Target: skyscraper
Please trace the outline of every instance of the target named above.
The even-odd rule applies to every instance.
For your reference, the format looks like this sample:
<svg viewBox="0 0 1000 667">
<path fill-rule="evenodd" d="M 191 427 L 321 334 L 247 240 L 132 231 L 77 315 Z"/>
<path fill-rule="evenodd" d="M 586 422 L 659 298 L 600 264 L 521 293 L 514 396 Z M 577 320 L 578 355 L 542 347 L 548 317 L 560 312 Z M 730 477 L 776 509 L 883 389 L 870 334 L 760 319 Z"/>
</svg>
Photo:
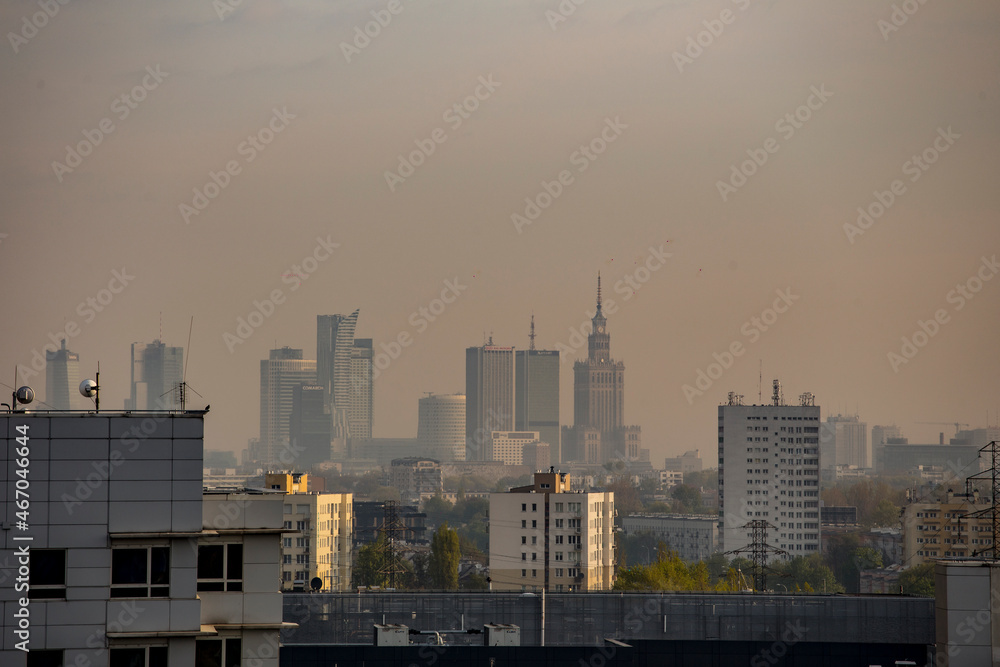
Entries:
<svg viewBox="0 0 1000 667">
<path fill-rule="evenodd" d="M 430 395 L 419 399 L 418 410 L 418 443 L 422 451 L 442 461 L 463 461 L 466 457 L 465 437 L 466 397 L 463 393 L 448 395 Z"/>
<path fill-rule="evenodd" d="M 292 388 L 292 407 L 290 415 L 289 429 L 291 448 L 297 454 L 296 467 L 304 469 L 331 458 L 331 423 L 324 405 L 323 388 L 318 385 L 300 384 Z"/>
<path fill-rule="evenodd" d="M 831 474 L 830 480 L 836 480 L 836 469 L 841 466 L 868 469 L 873 467 L 872 451 L 868 445 L 867 424 L 860 421 L 857 415 L 838 415 L 829 416 L 821 426 L 820 435 L 820 447 L 823 459 L 824 470 Z"/>
<path fill-rule="evenodd" d="M 534 320 L 532 316 L 531 335 L 531 343 L 528 350 L 518 350 L 515 354 L 515 429 L 522 431 L 538 431 L 541 442 L 548 443 L 552 460 L 560 460 L 559 376 L 560 366 L 559 350 L 535 350 L 534 345 Z"/>
<path fill-rule="evenodd" d="M 801 394 L 798 406 L 784 405 L 779 383 L 775 379 L 772 403 L 767 405 L 743 405 L 742 397 L 731 392 L 728 403 L 718 407 L 719 471 L 719 531 L 723 550 L 731 551 L 750 545 L 747 523 L 760 520 L 768 522 L 767 543 L 786 551 L 791 558 L 820 552 L 819 484 L 820 456 L 819 444 L 820 408 L 815 406 L 812 394 Z"/>
<path fill-rule="evenodd" d="M 257 458 L 263 463 L 269 464 L 284 463 L 287 467 L 291 462 L 281 460 L 281 453 L 290 444 L 290 419 L 295 389 L 301 385 L 316 385 L 316 360 L 303 360 L 303 350 L 286 347 L 270 350 L 269 359 L 260 361 L 260 425 L 259 446 Z"/>
<path fill-rule="evenodd" d="M 145 410 L 181 409 L 178 387 L 183 380 L 183 357 L 184 351 L 182 347 L 169 347 L 158 339 L 148 344 L 139 342 L 133 343 L 131 349 L 131 396 L 126 402 L 126 409 Z"/>
<path fill-rule="evenodd" d="M 349 419 L 351 392 L 351 377 L 355 330 L 360 312 L 358 308 L 351 315 L 347 316 L 341 314 L 317 316 L 317 354 L 316 361 L 317 383 L 324 388 L 324 398 L 331 415 L 333 426 L 332 430 L 335 437 L 348 437 L 350 428 Z"/>
<path fill-rule="evenodd" d="M 471 347 L 466 349 L 466 461 L 486 461 L 491 431 L 514 431 L 514 348 L 494 346 L 491 337 L 486 345 L 479 347 Z"/>
<path fill-rule="evenodd" d="M 371 439 L 373 429 L 373 339 L 354 339 L 351 354 L 350 395 L 348 413 L 349 437 L 356 439 Z"/>
<path fill-rule="evenodd" d="M 596 309 L 592 322 L 592 330 L 588 337 L 588 359 L 574 362 L 574 426 L 564 431 L 562 460 L 592 463 L 603 463 L 612 459 L 638 460 L 641 448 L 641 427 L 624 425 L 624 386 L 625 366 L 623 362 L 614 360 L 610 353 L 610 335 L 607 331 L 607 321 L 602 308 L 601 280 L 598 274 Z"/>
<path fill-rule="evenodd" d="M 61 341 L 61 349 L 54 351 L 46 351 L 46 401 L 49 409 L 61 410 L 80 409 L 86 408 L 78 391 L 79 380 L 79 354 L 66 349 L 66 338 Z"/>
</svg>

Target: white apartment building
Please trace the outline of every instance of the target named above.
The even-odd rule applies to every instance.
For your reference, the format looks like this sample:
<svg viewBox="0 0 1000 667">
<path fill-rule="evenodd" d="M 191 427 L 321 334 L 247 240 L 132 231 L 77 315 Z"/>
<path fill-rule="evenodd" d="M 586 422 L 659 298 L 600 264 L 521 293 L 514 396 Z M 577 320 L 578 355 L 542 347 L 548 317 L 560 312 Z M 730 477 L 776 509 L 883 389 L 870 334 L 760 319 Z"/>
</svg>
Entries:
<svg viewBox="0 0 1000 667">
<path fill-rule="evenodd" d="M 801 394 L 799 406 L 784 405 L 777 379 L 771 405 L 743 405 L 741 396 L 730 394 L 729 404 L 718 406 L 719 461 L 719 530 L 723 551 L 745 548 L 751 541 L 745 525 L 754 520 L 765 520 L 771 525 L 766 536 L 768 543 L 788 552 L 788 558 L 820 552 L 819 484 L 820 464 L 819 442 L 820 408 L 814 405 L 812 394 Z"/>
<path fill-rule="evenodd" d="M 623 533 L 627 535 L 652 534 L 665 544 L 668 550 L 676 551 L 681 560 L 693 562 L 706 559 L 718 551 L 718 517 L 707 515 L 659 514 L 633 514 L 622 519 Z"/>
<path fill-rule="evenodd" d="M 278 579 L 280 505 L 261 496 L 225 496 L 203 501 L 202 474 L 204 411 L 97 413 L 37 411 L 0 414 L 0 433 L 6 458 L 0 470 L 4 518 L 0 556 L 0 601 L 4 615 L 0 664 L 39 667 L 55 665 L 177 667 L 219 665 L 277 667 L 282 608 Z"/>
<path fill-rule="evenodd" d="M 539 431 L 492 431 L 490 441 L 490 452 L 488 460 L 498 461 L 508 465 L 523 465 L 525 461 L 525 446 L 539 442 Z"/>
<path fill-rule="evenodd" d="M 569 591 L 610 590 L 614 582 L 614 492 L 583 493 L 570 491 L 570 475 L 552 470 L 545 473 L 535 473 L 533 485 L 511 489 L 508 493 L 490 493 L 490 540 L 489 569 L 493 590 L 534 591 Z"/>
<path fill-rule="evenodd" d="M 281 582 L 283 590 L 311 590 L 314 579 L 319 579 L 319 591 L 343 591 L 351 588 L 351 554 L 353 534 L 353 493 L 316 493 L 308 490 L 308 475 L 297 473 L 266 473 L 265 488 L 283 494 L 283 527 L 286 532 L 282 536 Z"/>
</svg>

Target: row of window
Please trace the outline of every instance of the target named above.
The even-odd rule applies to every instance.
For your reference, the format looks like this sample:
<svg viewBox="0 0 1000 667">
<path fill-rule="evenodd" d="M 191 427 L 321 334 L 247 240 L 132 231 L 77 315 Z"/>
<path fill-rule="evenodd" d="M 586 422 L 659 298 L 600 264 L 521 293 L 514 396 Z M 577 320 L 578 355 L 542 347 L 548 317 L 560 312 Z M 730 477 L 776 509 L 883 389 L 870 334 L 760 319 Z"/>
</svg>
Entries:
<svg viewBox="0 0 1000 667">
<path fill-rule="evenodd" d="M 112 598 L 170 597 L 170 546 L 145 546 L 112 548 L 110 592 Z M 197 564 L 197 591 L 241 591 L 243 576 L 243 545 L 239 543 L 199 545 Z M 29 572 L 29 595 L 31 599 L 64 599 L 66 595 L 66 549 L 34 549 L 30 551 Z"/>
<path fill-rule="evenodd" d="M 240 667 L 242 654 L 242 642 L 240 638 L 228 638 L 226 639 L 198 639 L 195 644 L 195 660 L 194 667 Z M 109 667 L 168 667 L 168 647 L 164 645 L 138 647 L 113 647 L 108 650 Z M 26 654 L 26 667 L 64 667 L 64 650 L 33 650 Z"/>
</svg>

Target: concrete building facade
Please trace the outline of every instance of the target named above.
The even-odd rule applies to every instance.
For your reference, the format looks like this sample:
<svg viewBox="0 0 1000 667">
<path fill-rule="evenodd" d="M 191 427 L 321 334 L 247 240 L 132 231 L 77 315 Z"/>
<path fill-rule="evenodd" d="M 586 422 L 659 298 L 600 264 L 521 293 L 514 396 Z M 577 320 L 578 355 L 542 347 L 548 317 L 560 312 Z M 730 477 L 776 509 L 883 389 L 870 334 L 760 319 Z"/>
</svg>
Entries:
<svg viewBox="0 0 1000 667">
<path fill-rule="evenodd" d="M 441 464 L 437 460 L 417 457 L 410 457 L 392 460 L 390 468 L 390 485 L 399 490 L 401 503 L 419 503 L 423 494 L 433 494 L 443 491 L 443 477 Z"/>
<path fill-rule="evenodd" d="M 466 398 L 464 394 L 431 395 L 418 399 L 418 429 L 417 438 L 422 449 L 441 461 L 464 461 L 466 454 L 465 446 L 466 432 Z"/>
<path fill-rule="evenodd" d="M 971 513 L 988 509 L 989 505 L 985 503 L 976 503 L 973 497 L 949 492 L 943 502 L 910 503 L 903 508 L 902 520 L 903 530 L 903 562 L 909 567 L 942 558 L 968 558 L 991 553 L 993 542 L 991 518 L 987 513 L 973 517 L 967 516 Z"/>
<path fill-rule="evenodd" d="M 285 347 L 271 350 L 268 359 L 260 361 L 260 427 L 257 451 L 250 453 L 254 459 L 263 463 L 274 465 L 280 463 L 282 453 L 290 447 L 290 421 L 295 389 L 303 384 L 311 386 L 316 384 L 316 361 L 303 359 L 303 350 Z"/>
<path fill-rule="evenodd" d="M 642 533 L 651 533 L 664 542 L 668 550 L 676 551 L 679 557 L 684 561 L 693 562 L 706 559 L 719 550 L 718 535 L 718 517 L 709 515 L 657 514 L 635 514 L 622 518 L 622 530 L 627 535 Z"/>
<path fill-rule="evenodd" d="M 812 394 L 802 394 L 799 406 L 784 405 L 779 382 L 775 379 L 772 405 L 742 405 L 742 397 L 731 393 L 728 404 L 718 407 L 719 449 L 719 525 L 723 551 L 745 548 L 751 541 L 745 524 L 756 519 L 769 522 L 768 542 L 788 552 L 788 557 L 809 555 L 820 551 L 819 476 L 821 458 L 819 448 L 820 407 L 813 405 Z"/>
<path fill-rule="evenodd" d="M 569 474 L 552 471 L 534 474 L 533 485 L 514 488 L 506 493 L 490 494 L 490 541 L 489 566 L 493 590 L 534 591 L 589 591 L 610 590 L 614 582 L 614 492 L 584 493 L 571 491 Z"/>
<path fill-rule="evenodd" d="M 4 523 L 0 562 L 24 565 L 29 576 L 0 587 L 4 618 L 0 665 L 147 665 L 183 667 L 217 664 L 278 667 L 279 632 L 284 626 L 277 582 L 279 511 L 263 498 L 227 498 L 220 504 L 204 500 L 202 492 L 203 411 L 79 414 L 47 412 L 0 414 L 0 431 L 7 459 L 0 472 L 4 515 L 23 523 Z"/>
<path fill-rule="evenodd" d="M 490 434 L 494 431 L 514 431 L 514 348 L 493 345 L 492 338 L 483 347 L 471 347 L 466 350 L 466 461 L 486 461 L 488 455 Z"/>
<path fill-rule="evenodd" d="M 561 435 L 559 401 L 560 354 L 558 350 L 543 350 L 530 349 L 515 351 L 515 429 L 519 431 L 537 431 L 541 442 L 547 442 L 555 459 L 559 459 Z"/>
</svg>

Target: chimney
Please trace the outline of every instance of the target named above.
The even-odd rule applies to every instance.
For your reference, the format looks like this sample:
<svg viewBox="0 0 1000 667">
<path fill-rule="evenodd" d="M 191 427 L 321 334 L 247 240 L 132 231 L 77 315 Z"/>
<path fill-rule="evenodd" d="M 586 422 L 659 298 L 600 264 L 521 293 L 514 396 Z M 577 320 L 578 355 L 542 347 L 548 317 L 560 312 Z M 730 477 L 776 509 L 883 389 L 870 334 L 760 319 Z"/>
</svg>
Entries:
<svg viewBox="0 0 1000 667">
<path fill-rule="evenodd" d="M 944 433 L 942 432 L 940 433 L 939 434 L 939 443 L 940 445 L 944 445 Z"/>
</svg>

